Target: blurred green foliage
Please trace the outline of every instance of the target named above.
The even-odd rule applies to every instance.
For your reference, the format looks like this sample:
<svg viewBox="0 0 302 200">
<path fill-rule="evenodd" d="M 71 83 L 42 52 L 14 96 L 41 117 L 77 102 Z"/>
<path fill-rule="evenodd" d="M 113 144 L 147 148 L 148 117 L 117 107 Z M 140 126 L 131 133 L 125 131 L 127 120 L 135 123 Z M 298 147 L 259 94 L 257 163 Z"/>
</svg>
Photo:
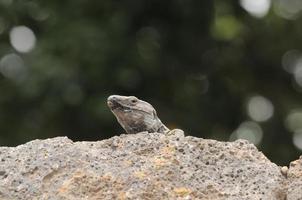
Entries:
<svg viewBox="0 0 302 200">
<path fill-rule="evenodd" d="M 171 128 L 176 127 L 184 129 L 188 135 L 228 141 L 231 134 L 245 121 L 253 121 L 247 110 L 248 99 L 254 95 L 260 95 L 269 100 L 273 106 L 273 115 L 268 120 L 257 122 L 263 133 L 262 141 L 257 145 L 270 159 L 280 164 L 296 159 L 301 152 L 293 143 L 293 131 L 288 130 L 285 125 L 286 118 L 292 109 L 299 109 L 302 105 L 301 87 L 295 82 L 293 74 L 287 72 L 282 65 L 282 59 L 289 50 L 302 48 L 302 19 L 298 12 L 291 18 L 282 16 L 278 10 L 281 0 L 272 2 L 268 13 L 263 17 L 255 17 L 248 12 L 236 1 L 165 0 L 98 1 L 70 0 L 65 1 L 9 0 L 0 0 L 0 61 L 7 55 L 13 55 L 22 68 L 21 72 L 6 72 L 3 67 L 0 77 L 0 145 L 17 145 L 33 139 L 65 135 L 74 140 L 100 140 L 123 132 L 106 105 L 106 97 L 112 94 L 134 95 L 151 103 L 156 108 L 161 120 Z M 22 52 L 12 45 L 12 28 L 19 26 L 25 26 L 32 30 L 36 39 L 35 47 L 27 52 Z"/>
</svg>

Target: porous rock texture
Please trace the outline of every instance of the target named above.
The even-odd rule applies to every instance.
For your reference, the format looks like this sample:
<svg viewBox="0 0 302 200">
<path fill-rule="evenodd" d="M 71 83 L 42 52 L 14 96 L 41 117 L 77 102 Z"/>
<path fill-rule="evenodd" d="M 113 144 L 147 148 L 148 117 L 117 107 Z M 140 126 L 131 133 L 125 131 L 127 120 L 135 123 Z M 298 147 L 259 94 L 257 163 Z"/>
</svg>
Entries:
<svg viewBox="0 0 302 200">
<path fill-rule="evenodd" d="M 286 191 L 284 184 L 286 178 L 282 175 L 278 166 L 268 160 L 255 146 L 244 140 L 240 140 L 233 142 L 221 142 L 193 137 L 189 136 L 185 137 L 182 131 L 178 130 L 169 135 L 158 133 L 141 133 L 116 136 L 106 140 L 94 142 L 73 142 L 65 137 L 60 137 L 43 140 L 35 140 L 16 147 L 0 147 L 0 199 L 49 199 L 53 200 L 70 199 L 87 199 L 91 200 L 116 199 L 152 199 L 156 200 L 163 199 L 240 199 L 260 199 L 264 200 L 285 199 Z M 299 175 L 301 178 L 301 171 L 297 171 Z"/>
<path fill-rule="evenodd" d="M 301 200 L 302 198 L 302 155 L 299 159 L 290 163 L 290 167 L 287 174 L 287 188 L 288 186 L 287 195 L 287 199 L 292 200 Z"/>
</svg>

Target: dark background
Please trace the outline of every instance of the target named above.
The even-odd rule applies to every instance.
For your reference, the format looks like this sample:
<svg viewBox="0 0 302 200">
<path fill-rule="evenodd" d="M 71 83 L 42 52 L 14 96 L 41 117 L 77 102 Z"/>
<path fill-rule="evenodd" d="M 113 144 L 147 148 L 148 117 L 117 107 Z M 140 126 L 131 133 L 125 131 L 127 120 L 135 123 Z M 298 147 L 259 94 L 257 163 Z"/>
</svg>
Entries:
<svg viewBox="0 0 302 200">
<path fill-rule="evenodd" d="M 222 0 L 211 1 L 191 0 L 127 0 L 123 1 L 69 0 L 64 1 L 10 0 L 0 0 L 0 146 L 15 146 L 34 139 L 61 136 L 67 136 L 74 140 L 101 140 L 124 132 L 106 105 L 106 99 L 110 94 L 134 95 L 151 103 L 156 109 L 162 121 L 170 128 L 183 128 L 187 135 L 226 141 L 242 138 L 250 139 L 268 157 L 282 166 L 299 157 L 302 147 L 302 52 L 302 20 L 301 16 L 302 4 L 299 0 L 257 0 L 228 1 Z"/>
</svg>

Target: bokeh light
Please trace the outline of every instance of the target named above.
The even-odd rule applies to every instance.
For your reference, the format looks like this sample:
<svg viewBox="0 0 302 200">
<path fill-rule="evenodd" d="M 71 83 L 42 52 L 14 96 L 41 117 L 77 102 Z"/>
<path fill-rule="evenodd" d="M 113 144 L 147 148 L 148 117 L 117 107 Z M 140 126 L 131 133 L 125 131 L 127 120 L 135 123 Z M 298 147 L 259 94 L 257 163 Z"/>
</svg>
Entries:
<svg viewBox="0 0 302 200">
<path fill-rule="evenodd" d="M 282 57 L 282 65 L 284 69 L 285 70 L 293 75 L 294 84 L 293 85 L 294 89 L 300 92 L 301 92 L 302 82 L 302 55 L 301 51 L 294 49 L 286 52 Z"/>
<path fill-rule="evenodd" d="M 25 78 L 26 73 L 26 69 L 22 58 L 16 54 L 12 53 L 13 54 L 8 54 L 2 57 L 0 61 L 0 71 L 4 77 L 12 79 L 18 81 L 23 80 L 21 79 Z"/>
<path fill-rule="evenodd" d="M 275 0 L 274 3 L 274 12 L 281 17 L 282 17 L 286 19 L 294 19 L 298 16 L 302 9 L 302 1 L 300 0 Z"/>
<path fill-rule="evenodd" d="M 300 150 L 302 150 L 302 129 L 298 129 L 300 130 L 296 130 L 293 135 L 293 143 L 295 146 L 296 147 Z"/>
<path fill-rule="evenodd" d="M 262 17 L 266 16 L 270 8 L 271 2 L 270 0 L 240 0 L 240 4 L 248 13 L 254 17 L 258 18 L 262 18 Z"/>
<path fill-rule="evenodd" d="M 33 31 L 27 27 L 25 26 L 17 26 L 12 28 L 9 35 L 11 44 L 17 51 L 24 53 L 30 52 L 35 46 L 36 42 L 36 37 Z"/>
<path fill-rule="evenodd" d="M 7 6 L 11 5 L 13 2 L 13 0 L 0 0 L 0 5 Z"/>
<path fill-rule="evenodd" d="M 258 122 L 262 122 L 266 121 L 272 117 L 274 113 L 274 107 L 270 100 L 262 96 L 253 96 L 248 100 L 247 107 L 247 112 L 250 118 Z"/>
<path fill-rule="evenodd" d="M 50 14 L 47 10 L 42 8 L 36 3 L 32 1 L 28 2 L 27 3 L 28 14 L 34 19 L 38 21 L 43 21 L 47 19 L 48 17 L 49 19 Z"/>
<path fill-rule="evenodd" d="M 294 73 L 294 71 L 297 65 L 302 65 L 302 55 L 300 51 L 295 49 L 294 49 L 286 52 L 282 57 L 282 65 L 284 69 L 285 70 L 290 73 Z"/>
<path fill-rule="evenodd" d="M 293 109 L 295 110 L 290 111 L 288 115 L 286 117 L 285 122 L 285 126 L 289 131 L 294 132 L 298 130 L 302 130 L 302 109 Z"/>
<path fill-rule="evenodd" d="M 237 139 L 245 139 L 256 145 L 260 144 L 260 141 L 261 143 L 263 137 L 263 133 L 262 129 L 258 123 L 251 121 L 246 121 L 242 123 L 241 123 L 239 127 L 231 134 L 230 139 L 232 141 L 236 140 Z"/>
<path fill-rule="evenodd" d="M 232 40 L 239 37 L 240 34 L 243 28 L 242 29 L 242 25 L 238 19 L 231 15 L 225 15 L 221 16 L 216 16 L 215 19 L 213 26 L 211 31 L 213 36 L 218 39 L 225 40 Z"/>
<path fill-rule="evenodd" d="M 294 78 L 296 83 L 301 87 L 302 85 L 302 58 L 298 59 L 295 63 L 295 64 L 293 72 Z"/>
</svg>

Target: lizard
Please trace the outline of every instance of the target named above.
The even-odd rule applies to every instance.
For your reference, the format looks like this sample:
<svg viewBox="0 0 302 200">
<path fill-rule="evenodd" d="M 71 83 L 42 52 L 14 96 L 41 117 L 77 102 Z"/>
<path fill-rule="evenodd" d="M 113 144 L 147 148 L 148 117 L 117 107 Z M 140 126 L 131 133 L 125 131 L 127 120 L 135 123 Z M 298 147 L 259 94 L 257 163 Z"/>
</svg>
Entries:
<svg viewBox="0 0 302 200">
<path fill-rule="evenodd" d="M 107 100 L 107 104 L 110 109 L 117 119 L 119 123 L 128 134 L 132 134 L 145 131 L 150 133 L 154 132 L 163 133 L 169 133 L 170 129 L 165 126 L 161 121 L 157 115 L 156 111 L 152 105 L 145 101 L 141 100 L 134 96 L 133 96 L 110 95 Z"/>
</svg>

